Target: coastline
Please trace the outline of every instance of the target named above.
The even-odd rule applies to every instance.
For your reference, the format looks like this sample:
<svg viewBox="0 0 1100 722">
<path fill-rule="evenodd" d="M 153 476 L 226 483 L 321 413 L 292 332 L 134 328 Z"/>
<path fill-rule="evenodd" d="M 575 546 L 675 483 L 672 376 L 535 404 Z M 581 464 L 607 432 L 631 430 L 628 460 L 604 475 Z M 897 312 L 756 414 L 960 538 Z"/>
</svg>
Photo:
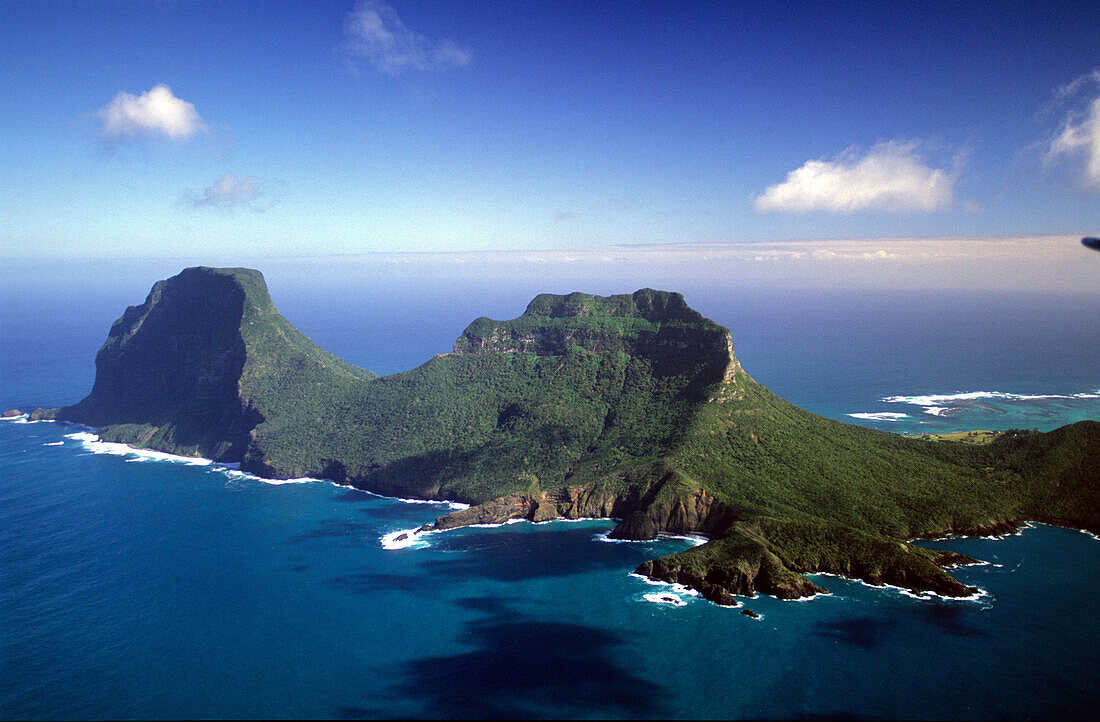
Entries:
<svg viewBox="0 0 1100 722">
<path fill-rule="evenodd" d="M 182 455 L 134 446 L 119 442 L 103 441 L 98 435 L 95 428 L 74 422 L 51 419 L 28 420 L 29 415 L 25 413 L 18 416 L 4 417 L 0 420 L 18 424 L 29 424 L 48 423 L 75 429 L 74 433 L 64 434 L 66 438 L 81 443 L 90 453 L 118 456 L 131 456 L 144 461 L 159 461 L 205 467 L 212 467 L 213 471 L 223 472 L 235 479 L 245 479 L 273 486 L 295 483 L 327 483 L 339 488 L 355 490 L 379 498 L 394 500 L 412 504 L 426 504 L 445 505 L 454 510 L 469 508 L 467 504 L 451 500 L 419 499 L 390 496 L 331 479 L 312 477 L 302 477 L 287 479 L 270 478 L 239 470 L 239 462 L 221 462 L 203 457 Z M 50 446 L 59 445 L 64 442 L 50 442 Z"/>
<path fill-rule="evenodd" d="M 274 486 L 293 483 L 327 483 L 342 489 L 352 489 L 379 498 L 413 504 L 433 504 L 446 506 L 452 511 L 471 508 L 468 504 L 448 500 L 420 499 L 386 495 L 330 479 L 309 477 L 290 479 L 274 479 L 240 471 L 238 463 L 217 462 L 209 458 L 188 456 L 137 447 L 118 442 L 102 441 L 93 428 L 77 423 L 47 419 L 30 420 L 28 413 L 15 416 L 5 416 L 1 420 L 19 424 L 29 424 L 47 422 L 74 429 L 66 438 L 80 444 L 91 453 L 133 457 L 130 461 L 158 461 L 210 468 L 225 475 L 229 479 L 244 479 Z M 497 523 L 482 523 L 435 529 L 429 525 L 391 532 L 380 537 L 380 545 L 387 550 L 418 548 L 423 536 L 468 526 L 489 529 L 525 522 L 538 525 L 554 523 L 609 520 L 614 521 L 614 517 L 558 517 L 538 521 L 522 518 L 515 518 Z M 952 539 L 982 539 L 994 541 L 1020 535 L 1026 530 L 1042 524 L 1078 531 L 1100 542 L 1100 535 L 1073 526 L 1053 524 L 1037 520 L 1023 519 L 996 525 L 1005 527 L 1005 531 L 991 534 L 967 534 L 953 533 L 913 537 L 905 541 L 948 541 Z M 877 584 L 831 572 L 808 571 L 802 574 L 808 579 L 816 576 L 837 578 L 858 583 L 869 588 L 896 591 L 905 596 L 920 600 L 980 601 L 989 594 L 980 588 L 972 595 L 956 597 L 941 595 L 933 591 L 918 592 L 891 584 Z M 632 571 L 630 575 L 646 579 L 648 583 L 690 590 L 691 596 L 705 597 L 697 588 Z M 690 540 L 697 546 L 711 540 L 701 532 L 682 534 L 659 532 L 662 537 Z M 784 601 L 808 602 L 819 596 L 831 596 L 833 592 L 823 591 L 792 598 L 775 597 Z M 737 604 L 722 604 L 708 599 L 718 607 L 743 608 L 742 599 L 754 599 L 761 593 L 757 592 L 750 597 L 734 594 Z M 990 564 L 980 559 L 943 565 L 943 569 Z M 638 542 L 631 540 L 606 538 L 609 530 L 598 541 L 618 543 Z M 50 442 L 51 447 L 67 442 Z"/>
</svg>

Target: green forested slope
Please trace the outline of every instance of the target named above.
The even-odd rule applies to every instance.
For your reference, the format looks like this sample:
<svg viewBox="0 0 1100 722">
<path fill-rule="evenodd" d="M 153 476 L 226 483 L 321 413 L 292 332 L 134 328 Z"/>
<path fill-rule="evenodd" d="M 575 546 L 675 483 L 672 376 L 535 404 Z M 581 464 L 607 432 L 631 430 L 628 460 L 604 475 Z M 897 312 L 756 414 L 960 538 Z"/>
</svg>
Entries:
<svg viewBox="0 0 1100 722">
<path fill-rule="evenodd" d="M 453 353 L 441 355 L 414 369 L 382 378 L 343 362 L 312 343 L 277 313 L 258 271 L 194 268 L 155 285 L 144 305 L 127 309 L 97 356 L 96 384 L 88 398 L 53 415 L 97 427 L 104 438 L 179 453 L 241 461 L 243 469 L 271 477 L 318 476 L 388 494 L 467 501 L 475 507 L 440 518 L 437 528 L 514 518 L 601 516 L 649 518 L 632 528 L 706 532 L 713 541 L 692 550 L 643 565 L 644 574 L 694 585 L 717 602 L 757 591 L 795 597 L 818 589 L 801 574 L 820 570 L 956 596 L 970 592 L 941 569 L 960 557 L 921 549 L 903 541 L 916 536 L 998 530 L 1030 518 L 1100 530 L 1100 422 L 1083 422 L 1051 433 L 1011 433 L 986 446 L 907 438 L 824 419 L 797 408 L 753 381 L 734 358 L 728 331 L 690 309 L 679 294 L 648 290 L 616 297 L 538 295 L 523 315 L 510 321 L 476 320 L 459 336 Z"/>
</svg>

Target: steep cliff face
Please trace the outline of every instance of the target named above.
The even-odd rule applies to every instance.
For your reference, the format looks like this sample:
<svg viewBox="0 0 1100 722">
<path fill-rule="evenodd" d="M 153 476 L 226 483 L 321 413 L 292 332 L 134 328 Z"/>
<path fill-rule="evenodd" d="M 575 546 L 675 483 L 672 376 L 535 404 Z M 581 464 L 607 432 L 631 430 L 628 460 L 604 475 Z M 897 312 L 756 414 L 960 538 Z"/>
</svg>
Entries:
<svg viewBox="0 0 1100 722">
<path fill-rule="evenodd" d="M 223 461 L 239 461 L 245 456 L 251 430 L 264 419 L 264 410 L 270 403 L 271 384 L 265 383 L 265 376 L 278 376 L 281 383 L 300 381 L 304 373 L 324 371 L 316 381 L 329 383 L 340 377 L 368 379 L 373 375 L 346 364 L 309 341 L 278 314 L 268 294 L 262 275 L 254 270 L 195 267 L 154 285 L 143 305 L 129 307 L 115 323 L 96 357 L 96 379 L 91 393 L 79 403 L 56 411 L 57 418 L 97 427 L 102 438 L 181 454 L 202 456 Z"/>
<path fill-rule="evenodd" d="M 277 479 L 311 475 L 394 496 L 459 499 L 475 506 L 440 517 L 430 529 L 521 519 L 608 517 L 624 519 L 618 535 L 649 537 L 654 531 L 706 533 L 712 541 L 689 551 L 644 564 L 641 573 L 692 585 L 720 604 L 757 591 L 791 598 L 821 591 L 805 574 L 820 571 L 955 596 L 972 593 L 941 568 L 966 558 L 909 545 L 906 538 L 951 532 L 1007 528 L 1027 518 L 1100 530 L 1100 422 L 1082 422 L 1048 434 L 1020 432 L 983 447 L 909 439 L 816 417 L 773 394 L 746 374 L 734 355 L 729 331 L 693 311 L 679 294 L 646 289 L 618 297 L 538 295 L 520 317 L 508 321 L 476 320 L 454 344 L 455 353 L 438 356 L 417 368 L 382 378 L 346 363 L 315 345 L 278 314 L 258 271 L 194 267 L 154 286 L 144 304 L 125 310 L 96 358 L 96 383 L 86 400 L 42 415 L 93 425 L 103 438 L 171 452 L 240 462 L 243 470 Z"/>
<path fill-rule="evenodd" d="M 498 524 L 518 519 L 540 522 L 554 519 L 617 518 L 636 517 L 630 526 L 645 526 L 636 515 L 643 515 L 656 531 L 675 533 L 702 533 L 716 535 L 723 534 L 738 517 L 734 510 L 702 489 L 683 484 L 669 475 L 662 479 L 637 481 L 626 485 L 599 483 L 582 486 L 569 486 L 537 493 L 517 493 L 495 499 L 486 503 L 446 514 L 424 528 L 441 530 L 476 524 Z M 634 537 L 633 533 L 620 532 L 619 537 Z"/>
<path fill-rule="evenodd" d="M 196 268 L 154 285 L 144 304 L 128 308 L 115 324 L 96 358 L 96 379 L 91 394 L 81 402 L 60 411 L 58 417 L 98 427 L 106 438 L 231 460 L 241 459 L 249 430 L 259 419 L 241 400 L 237 388 L 247 356 L 240 328 L 247 298 L 245 290 L 233 275 Z"/>
<path fill-rule="evenodd" d="M 734 355 L 729 331 L 707 319 L 688 306 L 681 294 L 644 289 L 631 294 L 601 297 L 578 293 L 561 296 L 545 294 L 536 297 L 519 318 L 504 322 L 481 318 L 470 324 L 453 346 L 457 354 L 492 353 L 529 353 L 541 356 L 562 355 L 570 348 L 580 348 L 595 354 L 614 353 L 651 358 L 664 373 L 678 373 L 690 367 L 709 366 L 714 382 L 733 378 L 741 368 Z"/>
</svg>

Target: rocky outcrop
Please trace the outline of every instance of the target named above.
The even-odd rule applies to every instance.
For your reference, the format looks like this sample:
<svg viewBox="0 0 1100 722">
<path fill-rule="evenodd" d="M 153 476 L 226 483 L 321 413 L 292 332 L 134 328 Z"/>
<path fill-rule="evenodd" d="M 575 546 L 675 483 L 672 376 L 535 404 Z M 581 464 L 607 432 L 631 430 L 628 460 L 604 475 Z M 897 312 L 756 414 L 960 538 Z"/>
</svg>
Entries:
<svg viewBox="0 0 1100 722">
<path fill-rule="evenodd" d="M 144 304 L 129 307 L 113 326 L 107 340 L 96 356 L 96 380 L 90 395 L 76 405 L 59 410 L 58 418 L 97 427 L 104 439 L 239 462 L 256 419 L 249 415 L 237 391 L 247 354 L 240 330 L 247 296 L 236 276 L 197 267 L 154 285 Z"/>
<path fill-rule="evenodd" d="M 944 571 L 943 567 L 974 562 L 969 557 L 945 550 L 930 550 L 848 528 L 813 522 L 764 520 L 734 523 L 721 537 L 684 552 L 643 563 L 636 572 L 652 578 L 695 588 L 708 598 L 718 601 L 729 596 L 750 596 L 759 591 L 782 599 L 797 599 L 828 591 L 806 578 L 804 574 L 823 573 L 858 579 L 873 585 L 890 585 L 918 592 L 930 592 L 949 597 L 971 596 L 977 589 L 960 583 Z"/>
<path fill-rule="evenodd" d="M 733 355 L 731 338 L 728 330 L 710 321 L 689 307 L 681 294 L 643 289 L 632 294 L 604 297 L 575 293 L 564 296 L 544 294 L 533 299 L 523 315 L 510 321 L 498 321 L 482 318 L 470 324 L 454 344 L 454 353 L 467 354 L 524 352 L 543 356 L 564 354 L 569 348 L 578 347 L 597 354 L 622 353 L 633 355 L 667 356 L 696 363 L 717 362 L 720 378 L 732 379 L 740 367 Z"/>
<path fill-rule="evenodd" d="M 263 410 L 274 384 L 268 381 L 276 376 L 282 385 L 304 386 L 304 381 L 336 383 L 347 377 L 368 379 L 374 375 L 346 364 L 314 344 L 282 318 L 274 308 L 261 273 L 252 269 L 193 267 L 154 285 L 143 304 L 129 307 L 112 327 L 96 358 L 96 375 L 91 394 L 75 405 L 43 412 L 56 418 L 92 426 L 103 439 L 185 455 L 201 456 L 227 462 L 242 462 L 246 457 L 253 429 L 264 420 Z"/>
<path fill-rule="evenodd" d="M 697 590 L 707 599 L 725 606 L 737 606 L 736 596 L 751 597 L 759 592 L 783 599 L 797 599 L 827 592 L 824 588 L 787 569 L 777 558 L 764 550 L 753 550 L 749 553 L 732 556 L 724 562 L 708 567 L 694 568 L 677 564 L 676 555 L 645 562 L 637 568 L 635 572 L 653 579 L 687 586 Z"/>
<path fill-rule="evenodd" d="M 653 483 L 639 482 L 624 488 L 599 483 L 583 486 L 565 487 L 536 494 L 515 493 L 439 517 L 431 528 L 442 530 L 477 524 L 501 524 L 512 520 L 545 521 L 556 519 L 610 518 L 635 519 L 637 524 L 653 529 L 653 535 L 644 538 L 654 538 L 657 532 L 720 534 L 738 518 L 735 511 L 704 490 L 681 487 L 674 479 L 665 478 Z"/>
<path fill-rule="evenodd" d="M 476 505 L 441 517 L 429 528 L 587 517 L 624 519 L 616 535 L 648 539 L 659 531 L 706 534 L 711 542 L 638 567 L 648 577 L 690 585 L 718 604 L 735 605 L 735 597 L 764 593 L 789 599 L 824 591 L 802 575 L 823 572 L 956 597 L 974 592 L 942 571 L 942 566 L 968 562 L 965 556 L 919 549 L 900 538 L 922 533 L 1000 533 L 1029 518 L 1100 530 L 1100 422 L 1080 422 L 1051 433 L 1007 432 L 986 448 L 908 439 L 817 417 L 772 394 L 740 369 L 728 330 L 691 309 L 680 294 L 645 289 L 613 297 L 538 295 L 522 316 L 508 321 L 476 320 L 455 343 L 454 350 L 414 369 L 380 379 L 323 351 L 276 312 L 259 271 L 199 267 L 155 284 L 144 304 L 126 309 L 96 358 L 96 383 L 88 397 L 72 407 L 31 412 L 30 419 L 56 418 L 94 426 L 102 438 L 170 452 L 240 462 L 242 470 L 278 478 L 317 476 L 395 496 L 456 499 Z"/>
<path fill-rule="evenodd" d="M 615 539 L 635 541 L 646 541 L 656 539 L 658 534 L 658 527 L 648 516 L 645 512 L 639 510 L 633 512 L 624 519 L 610 532 L 609 537 Z"/>
<path fill-rule="evenodd" d="M 1002 536 L 1014 533 L 1020 529 L 1021 521 L 1004 520 L 996 521 L 991 520 L 987 522 L 963 525 L 953 524 L 942 530 L 919 535 L 914 538 L 923 539 L 938 539 L 946 537 L 965 536 L 987 537 L 992 536 Z"/>
</svg>

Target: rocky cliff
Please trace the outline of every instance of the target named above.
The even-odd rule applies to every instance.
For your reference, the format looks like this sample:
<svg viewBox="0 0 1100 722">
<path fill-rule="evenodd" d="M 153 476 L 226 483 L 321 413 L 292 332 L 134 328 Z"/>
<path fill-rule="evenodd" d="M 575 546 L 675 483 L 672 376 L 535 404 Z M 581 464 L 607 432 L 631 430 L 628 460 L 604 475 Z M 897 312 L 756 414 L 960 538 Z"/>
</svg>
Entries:
<svg viewBox="0 0 1100 722">
<path fill-rule="evenodd" d="M 78 404 L 58 410 L 55 417 L 97 427 L 100 437 L 137 446 L 234 462 L 243 460 L 252 429 L 263 421 L 266 403 L 263 377 L 275 370 L 282 384 L 339 384 L 342 379 L 370 379 L 374 375 L 347 364 L 314 344 L 281 317 L 270 300 L 262 274 L 254 270 L 195 267 L 155 284 L 143 304 L 129 307 L 113 325 L 107 339 L 96 356 L 96 379 L 91 393 Z"/>
<path fill-rule="evenodd" d="M 711 360 L 723 366 L 723 373 L 731 376 L 741 368 L 733 354 L 731 337 L 728 330 L 706 319 L 689 307 L 681 294 L 642 289 L 632 294 L 601 297 L 578 293 L 561 296 L 545 294 L 535 297 L 520 318 L 503 322 L 482 318 L 472 323 L 454 344 L 454 353 L 501 353 L 524 352 L 545 356 L 562 354 L 572 347 L 578 347 L 597 354 L 618 353 L 659 357 L 667 356 L 671 359 Z"/>
<path fill-rule="evenodd" d="M 614 297 L 538 295 L 520 317 L 508 321 L 476 320 L 456 340 L 453 351 L 403 373 L 380 377 L 344 362 L 315 345 L 278 314 L 258 271 L 194 267 L 155 285 L 144 304 L 125 310 L 96 358 L 96 383 L 86 400 L 43 414 L 95 426 L 106 440 L 241 463 L 245 471 L 276 478 L 315 476 L 398 497 L 450 498 L 474 505 L 436 520 L 433 529 L 516 519 L 607 517 L 623 519 L 616 535 L 644 539 L 659 531 L 704 533 L 711 541 L 687 552 L 646 563 L 638 570 L 652 577 L 689 584 L 719 603 L 757 592 L 795 598 L 821 590 L 803 575 L 818 571 L 953 596 L 972 593 L 943 569 L 966 559 L 948 552 L 931 552 L 904 541 L 913 537 L 1011 527 L 1028 518 L 1100 531 L 1100 422 L 1082 422 L 1048 434 L 1014 432 L 985 447 L 905 438 L 823 419 L 786 402 L 755 382 L 736 361 L 729 331 L 700 315 L 678 294 L 647 289 Z"/>
</svg>

